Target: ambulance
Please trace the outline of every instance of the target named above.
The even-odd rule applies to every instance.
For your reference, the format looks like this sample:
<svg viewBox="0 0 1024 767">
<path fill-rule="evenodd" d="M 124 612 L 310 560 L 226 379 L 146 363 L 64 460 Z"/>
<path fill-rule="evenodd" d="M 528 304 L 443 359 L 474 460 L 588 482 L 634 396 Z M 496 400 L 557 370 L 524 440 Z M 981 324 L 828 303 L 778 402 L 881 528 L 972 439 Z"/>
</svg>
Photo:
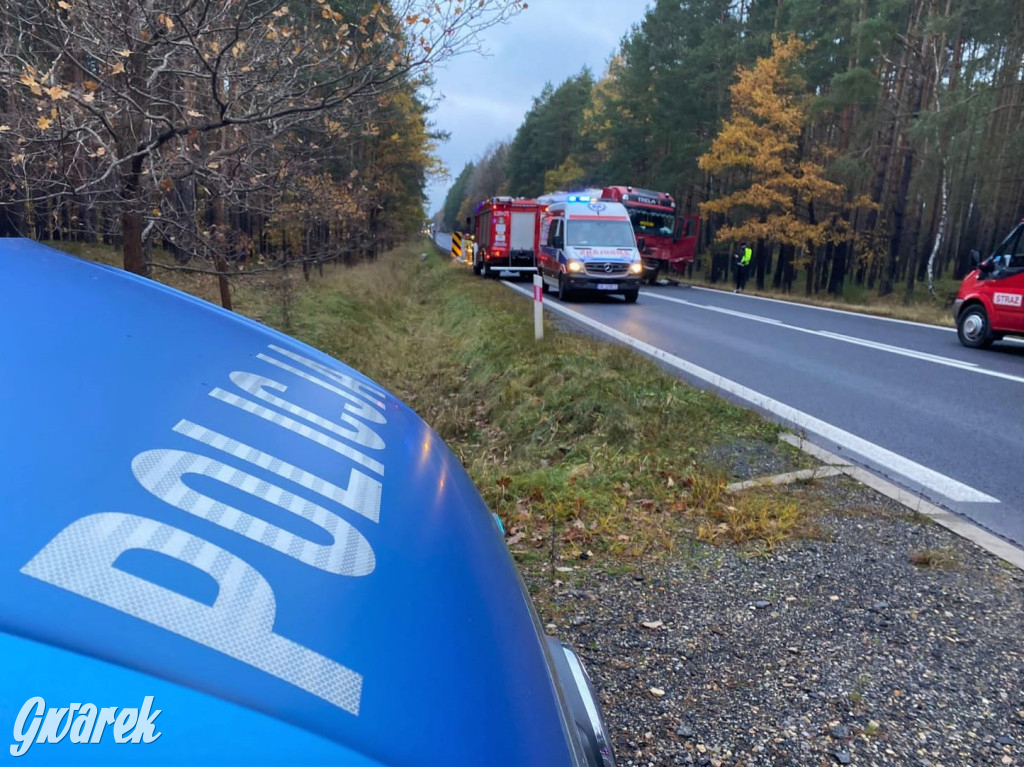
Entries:
<svg viewBox="0 0 1024 767">
<path fill-rule="evenodd" d="M 971 251 L 972 261 L 976 268 L 963 280 L 954 304 L 953 314 L 961 344 L 973 348 L 986 348 L 1006 335 L 1024 336 L 1024 220 L 1022 220 L 986 260 L 981 261 L 979 251 Z"/>
<path fill-rule="evenodd" d="M 560 300 L 565 301 L 579 293 L 622 295 L 626 303 L 637 302 L 644 268 L 628 213 L 621 203 L 602 200 L 598 197 L 584 194 L 557 194 L 538 198 L 541 208 L 540 225 L 536 247 L 538 272 L 542 275 L 544 292 L 555 289 Z"/>
</svg>

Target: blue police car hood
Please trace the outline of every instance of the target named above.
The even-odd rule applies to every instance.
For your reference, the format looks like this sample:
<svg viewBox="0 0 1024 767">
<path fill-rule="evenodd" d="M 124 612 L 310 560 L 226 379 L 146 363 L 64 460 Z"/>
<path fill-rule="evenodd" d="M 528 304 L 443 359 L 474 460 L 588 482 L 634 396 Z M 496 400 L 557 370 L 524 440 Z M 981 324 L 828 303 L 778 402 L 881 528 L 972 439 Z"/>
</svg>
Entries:
<svg viewBox="0 0 1024 767">
<path fill-rule="evenodd" d="M 0 469 L 0 722 L 28 761 L 408 764 L 565 764 L 570 759 L 557 698 L 532 612 L 490 513 L 456 458 L 439 437 L 404 404 L 358 372 L 285 335 L 154 282 L 74 258 L 26 240 L 0 240 L 2 457 Z"/>
</svg>

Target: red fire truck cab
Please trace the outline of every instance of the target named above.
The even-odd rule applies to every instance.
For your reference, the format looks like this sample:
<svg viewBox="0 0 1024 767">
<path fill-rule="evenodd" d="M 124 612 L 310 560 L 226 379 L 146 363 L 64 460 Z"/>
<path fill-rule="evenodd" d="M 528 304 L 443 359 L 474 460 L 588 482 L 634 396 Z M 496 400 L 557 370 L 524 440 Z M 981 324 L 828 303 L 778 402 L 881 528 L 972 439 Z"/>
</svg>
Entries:
<svg viewBox="0 0 1024 767">
<path fill-rule="evenodd" d="M 687 266 L 693 262 L 696 249 L 699 226 L 699 217 L 695 215 L 679 215 L 673 198 L 669 193 L 625 186 L 610 186 L 602 189 L 601 200 L 618 202 L 624 205 L 630 218 L 644 265 L 644 277 L 649 282 L 655 282 L 661 272 L 684 272 Z"/>
<path fill-rule="evenodd" d="M 954 306 L 953 313 L 961 343 L 971 348 L 985 348 L 1007 335 L 1024 336 L 1024 221 L 1020 222 L 986 260 L 981 261 L 979 251 L 972 251 L 972 260 L 976 268 L 962 281 Z"/>
<path fill-rule="evenodd" d="M 538 232 L 540 206 L 536 200 L 510 197 L 492 197 L 478 204 L 473 220 L 476 247 L 473 260 L 473 272 L 486 278 L 497 275 L 501 272 L 512 272 L 518 275 L 536 273 L 536 264 L 534 247 Z"/>
</svg>

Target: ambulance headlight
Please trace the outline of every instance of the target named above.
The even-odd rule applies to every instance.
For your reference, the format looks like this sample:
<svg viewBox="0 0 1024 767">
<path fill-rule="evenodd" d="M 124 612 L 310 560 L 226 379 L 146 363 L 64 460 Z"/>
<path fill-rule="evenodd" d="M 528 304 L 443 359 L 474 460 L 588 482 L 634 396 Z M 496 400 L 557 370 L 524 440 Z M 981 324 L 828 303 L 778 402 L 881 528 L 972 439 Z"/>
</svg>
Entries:
<svg viewBox="0 0 1024 767">
<path fill-rule="evenodd" d="M 641 274 L 643 271 L 643 263 L 640 261 L 638 261 L 630 264 L 628 270 L 629 274 Z"/>
<path fill-rule="evenodd" d="M 574 273 L 581 273 L 584 269 L 582 262 L 574 260 L 570 260 L 567 265 L 567 271 Z"/>
</svg>

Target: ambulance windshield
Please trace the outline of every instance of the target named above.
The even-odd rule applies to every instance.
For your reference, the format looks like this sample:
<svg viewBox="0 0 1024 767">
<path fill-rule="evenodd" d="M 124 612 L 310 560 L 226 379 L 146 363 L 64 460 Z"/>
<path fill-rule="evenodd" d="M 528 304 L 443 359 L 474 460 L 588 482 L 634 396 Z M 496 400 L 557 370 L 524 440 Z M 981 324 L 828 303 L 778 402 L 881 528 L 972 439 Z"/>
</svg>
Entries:
<svg viewBox="0 0 1024 767">
<path fill-rule="evenodd" d="M 633 232 L 629 222 L 622 220 L 586 220 L 582 221 L 569 219 L 567 233 L 567 245 L 579 247 L 606 247 L 629 248 L 635 247 L 635 241 Z"/>
</svg>

